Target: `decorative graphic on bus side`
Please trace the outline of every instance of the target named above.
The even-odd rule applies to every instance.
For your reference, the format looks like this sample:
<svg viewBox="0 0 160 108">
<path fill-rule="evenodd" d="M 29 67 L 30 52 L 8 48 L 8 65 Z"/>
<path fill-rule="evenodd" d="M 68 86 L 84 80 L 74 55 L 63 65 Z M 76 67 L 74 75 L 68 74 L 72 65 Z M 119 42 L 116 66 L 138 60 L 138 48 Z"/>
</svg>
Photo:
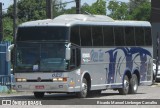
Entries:
<svg viewBox="0 0 160 108">
<path fill-rule="evenodd" d="M 91 53 L 91 60 L 95 62 L 103 62 L 104 60 L 104 53 L 101 49 L 97 51 L 91 50 L 90 55 Z"/>
<path fill-rule="evenodd" d="M 110 60 L 109 62 L 108 73 L 109 71 L 108 76 L 108 83 L 114 83 L 114 79 L 115 73 L 117 74 L 118 72 L 121 76 L 120 72 L 120 68 L 122 68 L 122 62 L 126 62 L 126 68 L 130 69 L 132 71 L 135 59 L 137 59 L 139 56 L 140 64 L 141 65 L 139 65 L 135 63 L 138 66 L 135 66 L 140 68 L 139 70 L 142 77 L 142 81 L 145 80 L 146 76 L 145 72 L 147 71 L 147 68 L 143 68 L 143 67 L 147 67 L 147 56 L 152 57 L 151 53 L 147 50 L 143 48 L 137 47 L 128 48 L 126 47 L 120 47 L 118 48 L 104 52 L 107 54 L 109 54 L 109 60 Z M 117 54 L 120 52 L 125 53 L 123 54 Z M 119 58 L 117 57 L 120 56 Z M 121 77 L 123 77 L 122 75 Z"/>
</svg>

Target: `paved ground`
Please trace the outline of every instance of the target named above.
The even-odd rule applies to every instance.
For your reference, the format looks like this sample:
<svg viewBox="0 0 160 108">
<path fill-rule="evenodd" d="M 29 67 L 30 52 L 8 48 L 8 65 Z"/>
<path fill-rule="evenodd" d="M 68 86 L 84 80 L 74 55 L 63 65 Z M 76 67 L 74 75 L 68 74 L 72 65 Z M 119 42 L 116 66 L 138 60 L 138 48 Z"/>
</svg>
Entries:
<svg viewBox="0 0 160 108">
<path fill-rule="evenodd" d="M 46 104 L 51 106 L 41 106 L 44 108 L 53 107 L 52 105 L 62 105 L 61 108 L 65 107 L 71 108 L 73 107 L 82 108 L 86 106 L 79 105 L 81 106 L 76 106 L 83 103 L 84 105 L 88 104 L 90 105 L 86 107 L 88 108 L 92 108 L 107 107 L 104 105 L 96 105 L 98 100 L 98 102 L 111 102 L 112 100 L 109 99 L 113 99 L 113 101 L 115 101 L 122 101 L 118 99 L 123 99 L 126 101 L 132 101 L 134 98 L 136 102 L 137 99 L 142 99 L 137 101 L 147 101 L 144 99 L 151 99 L 152 103 L 155 104 L 154 102 L 158 101 L 153 99 L 159 99 L 158 102 L 160 102 L 160 83 L 156 83 L 155 85 L 149 86 L 140 86 L 138 90 L 138 93 L 133 95 L 118 95 L 120 94 L 116 91 L 109 90 L 103 91 L 101 95 L 99 96 L 90 97 L 84 100 L 85 99 L 78 99 L 75 95 L 59 94 L 46 94 L 44 98 L 41 100 L 38 100 L 34 98 L 33 93 L 27 92 L 21 92 L 8 94 L 6 93 L 0 93 L 0 99 L 5 100 L 26 101 L 24 100 L 31 101 L 37 101 L 37 102 L 41 101 L 42 104 Z M 155 108 L 153 107 L 157 108 L 160 107 L 160 106 L 156 105 L 130 105 L 129 106 L 130 108 L 135 107 L 140 107 L 151 108 L 149 107 Z M 108 106 L 111 107 L 115 106 L 113 107 L 124 108 L 128 106 L 128 105 L 107 105 Z M 32 108 L 41 107 L 39 106 L 35 106 Z M 0 106 L 2 108 L 6 107 L 3 105 L 2 107 Z M 128 100 L 128 99 L 132 99 L 132 100 Z M 60 106 L 56 106 L 58 107 L 60 107 Z M 65 106 L 68 105 L 70 106 Z M 31 108 L 33 107 L 28 107 Z M 104 103 L 106 104 L 108 103 Z M 121 104 L 120 102 L 119 104 Z"/>
</svg>

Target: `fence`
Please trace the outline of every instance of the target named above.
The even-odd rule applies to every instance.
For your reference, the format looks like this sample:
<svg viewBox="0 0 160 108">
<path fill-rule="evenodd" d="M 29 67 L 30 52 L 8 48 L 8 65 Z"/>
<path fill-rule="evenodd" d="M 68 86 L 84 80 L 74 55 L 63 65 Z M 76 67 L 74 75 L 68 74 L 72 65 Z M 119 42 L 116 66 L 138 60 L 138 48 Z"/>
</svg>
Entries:
<svg viewBox="0 0 160 108">
<path fill-rule="evenodd" d="M 1 91 L 1 90 L 6 91 L 6 89 L 4 90 L 1 88 L 8 87 L 6 88 L 10 89 L 12 84 L 11 77 L 11 70 L 10 72 L 11 68 L 11 63 L 6 61 L 6 52 L 8 48 L 8 47 L 10 44 L 10 42 L 0 42 L 0 93 Z"/>
<path fill-rule="evenodd" d="M 11 76 L 9 75 L 0 75 L 0 85 L 4 87 L 5 86 L 9 89 L 11 89 L 12 85 L 13 85 L 11 80 Z"/>
</svg>

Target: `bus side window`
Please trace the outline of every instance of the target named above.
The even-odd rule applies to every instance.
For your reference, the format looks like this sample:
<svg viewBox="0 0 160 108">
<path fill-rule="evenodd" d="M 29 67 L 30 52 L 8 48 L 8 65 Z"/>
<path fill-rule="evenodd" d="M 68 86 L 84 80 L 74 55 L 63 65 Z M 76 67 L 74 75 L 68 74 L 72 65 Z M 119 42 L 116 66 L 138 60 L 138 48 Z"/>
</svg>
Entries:
<svg viewBox="0 0 160 108">
<path fill-rule="evenodd" d="M 145 40 L 144 33 L 144 29 L 141 27 L 135 27 L 135 36 L 136 42 L 136 46 L 144 46 L 145 45 L 144 38 Z"/>
<path fill-rule="evenodd" d="M 79 26 L 73 26 L 71 29 L 71 35 L 70 39 L 72 43 L 79 45 L 80 45 L 80 41 L 79 30 Z"/>
<path fill-rule="evenodd" d="M 135 38 L 134 31 L 134 27 L 125 27 L 125 35 L 126 45 L 129 46 L 135 46 Z"/>
<path fill-rule="evenodd" d="M 80 26 L 80 30 L 81 40 L 81 46 L 92 46 L 92 42 L 91 33 L 91 26 Z"/>
<path fill-rule="evenodd" d="M 81 53 L 79 48 L 76 48 L 76 61 L 77 61 L 76 65 L 78 68 L 81 64 Z"/>
<path fill-rule="evenodd" d="M 113 27 L 109 26 L 105 26 L 103 27 L 104 41 L 104 46 L 114 46 L 114 38 L 113 31 Z"/>
<path fill-rule="evenodd" d="M 103 37 L 102 30 L 102 26 L 93 26 L 92 29 L 92 34 L 93 42 L 93 46 L 103 46 Z"/>
<path fill-rule="evenodd" d="M 115 45 L 118 46 L 125 46 L 124 32 L 124 27 L 114 27 L 115 41 Z"/>
<path fill-rule="evenodd" d="M 152 44 L 151 32 L 151 28 L 147 27 L 148 28 L 144 28 L 145 32 L 145 43 L 147 46 L 151 46 Z"/>
</svg>

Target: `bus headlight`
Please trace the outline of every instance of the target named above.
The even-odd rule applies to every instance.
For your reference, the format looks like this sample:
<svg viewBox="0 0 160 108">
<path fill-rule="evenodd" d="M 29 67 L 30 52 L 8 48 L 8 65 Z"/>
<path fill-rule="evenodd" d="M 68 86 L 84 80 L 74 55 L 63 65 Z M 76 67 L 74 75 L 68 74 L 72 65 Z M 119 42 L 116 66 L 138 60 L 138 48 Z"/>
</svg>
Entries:
<svg viewBox="0 0 160 108">
<path fill-rule="evenodd" d="M 27 80 L 28 79 L 22 78 L 16 78 L 16 82 L 26 82 Z"/>
<path fill-rule="evenodd" d="M 67 80 L 67 78 L 53 78 L 53 82 L 66 82 Z"/>
</svg>

